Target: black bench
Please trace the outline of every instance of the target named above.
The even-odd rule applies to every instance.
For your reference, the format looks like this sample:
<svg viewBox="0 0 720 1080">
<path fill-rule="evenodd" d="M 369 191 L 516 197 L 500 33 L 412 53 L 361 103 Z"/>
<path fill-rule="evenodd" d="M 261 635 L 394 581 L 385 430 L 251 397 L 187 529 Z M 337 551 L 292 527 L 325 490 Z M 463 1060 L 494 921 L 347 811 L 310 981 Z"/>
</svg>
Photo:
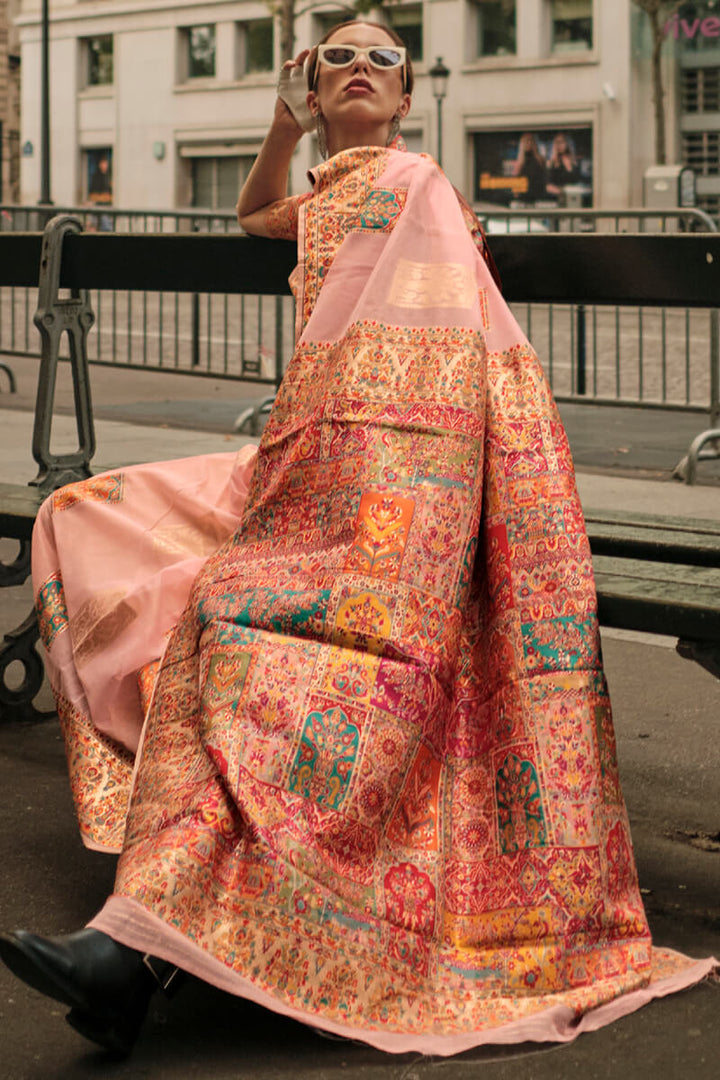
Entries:
<svg viewBox="0 0 720 1080">
<path fill-rule="evenodd" d="M 224 235 L 81 234 L 79 221 L 63 215 L 50 223 L 45 234 L 0 233 L 0 285 L 36 286 L 40 267 L 40 298 L 35 320 L 42 337 L 42 354 L 32 449 L 40 471 L 29 486 L 0 484 L 0 536 L 17 539 L 21 551 L 13 564 L 0 567 L 0 586 L 23 582 L 29 571 L 29 540 L 38 506 L 44 496 L 62 484 L 88 476 L 95 447 L 85 342 L 93 320 L 87 288 L 287 295 L 287 279 L 296 259 L 294 243 Z M 716 307 L 720 296 L 720 235 L 660 235 L 535 234 L 493 237 L 492 246 L 508 301 L 569 304 Z M 699 661 L 720 677 L 720 527 L 714 523 L 586 512 L 598 587 L 600 621 L 609 626 L 677 636 L 681 653 Z M 37 629 L 32 612 L 20 627 L 6 635 L 0 651 L 0 718 L 36 715 L 31 703 L 42 681 L 42 665 L 35 648 Z M 49 452 L 49 439 L 60 338 L 66 333 L 70 343 L 79 449 L 75 454 L 55 456 Z M 12 660 L 25 665 L 23 685 L 10 690 L 4 676 Z M 70 299 L 59 299 L 59 287 L 70 289 Z"/>
</svg>

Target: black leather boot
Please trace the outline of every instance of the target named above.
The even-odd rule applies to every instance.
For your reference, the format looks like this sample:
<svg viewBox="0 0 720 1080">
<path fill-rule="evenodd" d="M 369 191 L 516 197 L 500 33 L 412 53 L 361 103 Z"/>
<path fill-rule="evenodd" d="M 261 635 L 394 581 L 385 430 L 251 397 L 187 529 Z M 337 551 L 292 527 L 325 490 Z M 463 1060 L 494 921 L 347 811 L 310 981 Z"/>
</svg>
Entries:
<svg viewBox="0 0 720 1080">
<path fill-rule="evenodd" d="M 47 939 L 22 930 L 0 935 L 0 957 L 15 975 L 38 991 L 69 1006 L 68 1022 L 84 1036 L 116 1054 L 127 1055 L 136 1041 L 154 991 L 160 986 L 167 987 L 177 969 L 167 962 L 148 957 L 95 929 L 85 929 L 69 935 Z"/>
</svg>

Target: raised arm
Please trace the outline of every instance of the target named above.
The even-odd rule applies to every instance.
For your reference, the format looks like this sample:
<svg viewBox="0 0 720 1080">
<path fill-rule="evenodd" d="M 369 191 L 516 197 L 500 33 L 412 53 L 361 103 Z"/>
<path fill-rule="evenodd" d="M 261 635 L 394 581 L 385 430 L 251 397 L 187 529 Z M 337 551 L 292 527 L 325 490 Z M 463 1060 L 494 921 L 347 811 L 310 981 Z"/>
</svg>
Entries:
<svg viewBox="0 0 720 1080">
<path fill-rule="evenodd" d="M 289 167 L 295 148 L 303 133 L 286 104 L 279 97 L 276 102 L 272 123 L 255 162 L 241 190 L 236 208 L 239 223 L 246 232 L 261 236 L 270 236 L 267 226 L 268 215 L 275 204 L 286 197 Z M 294 61 L 287 61 L 283 67 L 290 68 L 303 64 L 309 50 L 303 50 Z"/>
</svg>

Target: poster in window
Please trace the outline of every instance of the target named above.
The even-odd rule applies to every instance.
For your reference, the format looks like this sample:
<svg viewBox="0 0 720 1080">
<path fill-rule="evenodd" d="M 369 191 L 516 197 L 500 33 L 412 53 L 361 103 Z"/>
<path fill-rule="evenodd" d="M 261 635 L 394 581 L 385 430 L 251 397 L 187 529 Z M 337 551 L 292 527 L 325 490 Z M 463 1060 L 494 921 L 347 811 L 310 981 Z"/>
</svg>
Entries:
<svg viewBox="0 0 720 1080">
<path fill-rule="evenodd" d="M 112 149 L 105 147 L 86 151 L 87 165 L 87 183 L 88 201 L 94 205 L 100 205 L 109 206 L 113 203 Z"/>
<path fill-rule="evenodd" d="M 575 207 L 593 206 L 593 143 L 591 127 L 556 126 L 542 129 L 517 129 L 474 133 L 474 202 L 481 205 L 514 208 L 569 206 Z"/>
</svg>

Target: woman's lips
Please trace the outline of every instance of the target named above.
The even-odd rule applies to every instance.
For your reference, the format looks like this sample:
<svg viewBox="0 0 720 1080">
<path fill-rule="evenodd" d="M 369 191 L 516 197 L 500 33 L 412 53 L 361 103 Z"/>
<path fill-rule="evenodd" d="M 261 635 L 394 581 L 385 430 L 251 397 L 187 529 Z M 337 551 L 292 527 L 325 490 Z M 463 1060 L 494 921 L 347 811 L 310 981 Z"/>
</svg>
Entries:
<svg viewBox="0 0 720 1080">
<path fill-rule="evenodd" d="M 345 88 L 346 92 L 355 91 L 359 91 L 371 93 L 374 92 L 370 83 L 362 79 L 354 79 L 349 82 Z"/>
</svg>

